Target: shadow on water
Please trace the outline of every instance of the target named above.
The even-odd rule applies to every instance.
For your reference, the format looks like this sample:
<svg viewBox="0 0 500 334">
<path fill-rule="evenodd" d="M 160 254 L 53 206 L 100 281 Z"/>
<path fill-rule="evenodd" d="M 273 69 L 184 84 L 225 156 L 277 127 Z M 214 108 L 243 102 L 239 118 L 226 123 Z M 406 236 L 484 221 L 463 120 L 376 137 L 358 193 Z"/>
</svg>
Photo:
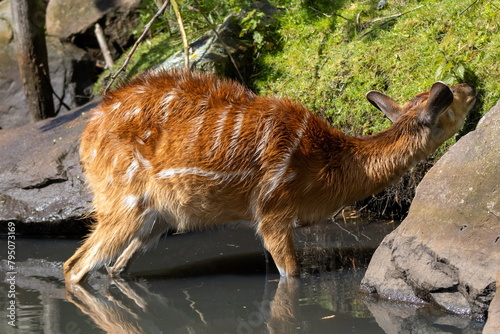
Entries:
<svg viewBox="0 0 500 334">
<path fill-rule="evenodd" d="M 102 271 L 93 274 L 85 284 L 65 288 L 60 267 L 79 245 L 77 240 L 53 239 L 16 239 L 15 287 L 5 282 L 10 276 L 5 259 L 1 261 L 0 280 L 0 294 L 6 297 L 13 288 L 16 295 L 16 329 L 4 322 L 0 322 L 0 333 L 218 333 L 402 333 L 481 333 L 482 324 L 435 309 L 428 305 L 397 304 L 373 299 L 359 293 L 358 288 L 371 254 L 384 236 L 395 228 L 395 224 L 389 222 L 369 223 L 351 222 L 335 222 L 296 230 L 297 253 L 304 270 L 301 278 L 281 280 L 273 264 L 267 265 L 262 247 L 251 231 L 240 226 L 217 230 L 163 237 L 156 248 L 136 257 L 124 278 L 111 280 Z M 4 313 L 10 300 L 0 298 L 0 308 Z M 8 249 L 3 239 L 0 243 L 1 249 Z"/>
</svg>

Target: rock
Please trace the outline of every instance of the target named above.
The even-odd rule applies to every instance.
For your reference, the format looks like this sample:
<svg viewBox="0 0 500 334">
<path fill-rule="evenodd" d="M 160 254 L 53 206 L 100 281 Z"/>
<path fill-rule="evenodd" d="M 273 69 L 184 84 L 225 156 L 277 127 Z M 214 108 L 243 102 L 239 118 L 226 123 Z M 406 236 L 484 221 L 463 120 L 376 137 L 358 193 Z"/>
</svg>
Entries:
<svg viewBox="0 0 500 334">
<path fill-rule="evenodd" d="M 385 0 L 380 0 L 377 5 L 376 8 L 377 10 L 381 10 L 385 8 L 387 5 L 387 1 Z"/>
<path fill-rule="evenodd" d="M 441 312 L 428 305 L 405 303 L 394 303 L 390 301 L 378 300 L 371 298 L 367 298 L 363 301 L 384 333 L 389 334 L 412 333 L 426 334 L 435 333 L 477 333 L 478 323 L 469 318 L 454 314 L 449 314 L 445 312 Z M 446 327 L 446 331 L 442 330 Z"/>
<path fill-rule="evenodd" d="M 452 312 L 482 318 L 486 317 L 488 306 L 495 293 L 495 276 L 500 267 L 500 193 L 499 189 L 500 161 L 500 101 L 479 123 L 476 130 L 461 138 L 431 169 L 417 188 L 416 196 L 411 206 L 408 216 L 397 229 L 386 237 L 374 254 L 362 283 L 362 290 L 390 299 L 434 303 Z"/>
<path fill-rule="evenodd" d="M 4 18 L 0 17 L 0 46 L 3 47 L 9 44 L 13 37 L 13 33 L 12 28 L 9 21 Z"/>
<path fill-rule="evenodd" d="M 84 233 L 85 225 L 81 218 L 89 212 L 91 198 L 85 187 L 78 154 L 79 140 L 89 114 L 85 112 L 90 110 L 97 103 L 90 103 L 68 114 L 34 123 L 17 128 L 0 130 L 0 233 L 6 233 L 7 222 L 16 221 L 16 233 L 24 235 L 80 235 Z"/>
<path fill-rule="evenodd" d="M 73 108 L 87 103 L 91 94 L 92 85 L 96 77 L 94 70 L 94 65 L 87 53 L 83 50 L 69 43 L 62 42 L 58 39 L 50 36 L 47 41 L 51 81 L 54 92 L 61 98 L 68 107 Z M 56 97 L 54 103 L 57 112 L 68 111 Z"/>
<path fill-rule="evenodd" d="M 483 334 L 496 334 L 500 333 L 500 294 L 496 293 L 492 301 L 488 310 L 488 320 L 483 330 Z M 500 291 L 500 270 L 498 270 L 496 278 L 496 291 Z"/>
<path fill-rule="evenodd" d="M 51 0 L 48 5 L 47 10 L 47 31 L 49 35 L 56 36 L 62 40 L 69 41 L 88 52 L 92 59 L 99 62 L 104 60 L 95 35 L 95 24 L 99 23 L 103 29 L 107 44 L 110 50 L 113 59 L 117 59 L 132 43 L 132 31 L 137 27 L 138 21 L 138 15 L 136 8 L 142 2 L 139 0 L 124 0 L 106 1 L 84 0 L 79 1 Z"/>
<path fill-rule="evenodd" d="M 190 44 L 189 64 L 192 69 L 197 69 L 202 71 L 215 73 L 221 76 L 230 76 L 228 68 L 235 70 L 226 50 L 227 48 L 235 60 L 240 58 L 235 54 L 238 52 L 243 55 L 247 50 L 247 46 L 243 44 L 238 37 L 241 30 L 240 21 L 240 17 L 233 15 L 229 15 L 217 29 L 217 33 L 220 37 L 220 40 L 213 31 L 209 31 L 196 41 Z M 184 51 L 180 50 L 162 63 L 157 67 L 164 69 L 182 68 L 184 65 Z"/>
<path fill-rule="evenodd" d="M 67 39 L 76 34 L 81 33 L 90 28 L 97 22 L 103 18 L 107 13 L 118 9 L 127 11 L 136 7 L 140 2 L 140 0 L 124 0 L 106 1 L 84 0 L 77 1 L 55 0 L 50 0 L 47 9 L 46 17 L 47 29 L 47 33 L 65 39 Z"/>
</svg>

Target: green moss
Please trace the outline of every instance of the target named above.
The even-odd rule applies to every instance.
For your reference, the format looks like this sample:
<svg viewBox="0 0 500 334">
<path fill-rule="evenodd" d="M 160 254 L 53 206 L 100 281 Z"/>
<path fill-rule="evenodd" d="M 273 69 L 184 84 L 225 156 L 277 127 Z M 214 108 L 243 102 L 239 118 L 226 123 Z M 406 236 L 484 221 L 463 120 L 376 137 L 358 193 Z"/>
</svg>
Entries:
<svg viewBox="0 0 500 334">
<path fill-rule="evenodd" d="M 291 97 L 300 101 L 310 108 L 329 117 L 333 124 L 353 134 L 370 134 L 386 128 L 390 123 L 363 98 L 367 91 L 374 89 L 382 91 L 402 103 L 418 93 L 427 90 L 437 79 L 452 84 L 462 80 L 477 87 L 480 99 L 472 119 L 476 121 L 500 99 L 500 56 L 499 5 L 492 2 L 478 2 L 462 13 L 469 3 L 459 4 L 454 0 L 435 1 L 431 0 L 411 1 L 389 1 L 389 5 L 381 11 L 376 10 L 377 1 L 322 1 L 320 5 L 313 1 L 275 1 L 284 9 L 280 17 L 280 32 L 283 42 L 281 50 L 264 53 L 258 60 L 260 67 L 259 75 L 254 84 L 260 94 L 277 94 Z"/>
</svg>

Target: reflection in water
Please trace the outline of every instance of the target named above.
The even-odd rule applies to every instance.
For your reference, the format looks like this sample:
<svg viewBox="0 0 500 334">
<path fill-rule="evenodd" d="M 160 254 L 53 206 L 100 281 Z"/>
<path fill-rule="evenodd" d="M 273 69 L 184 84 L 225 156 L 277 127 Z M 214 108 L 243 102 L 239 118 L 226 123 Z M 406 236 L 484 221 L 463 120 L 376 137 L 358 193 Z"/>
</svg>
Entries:
<svg viewBox="0 0 500 334">
<path fill-rule="evenodd" d="M 220 332 L 245 333 L 264 332 L 267 326 L 268 333 L 293 333 L 301 330 L 298 309 L 299 300 L 298 293 L 300 284 L 299 279 L 280 280 L 273 301 L 265 300 L 260 302 L 253 301 L 253 309 L 245 318 L 238 316 L 232 321 L 225 319 L 225 324 L 220 321 L 225 315 L 215 321 L 198 308 L 196 301 L 192 299 L 188 291 L 184 289 L 185 300 L 188 304 L 191 312 L 187 312 L 175 307 L 170 300 L 158 294 L 150 292 L 144 283 L 132 282 L 119 279 L 111 281 L 116 288 L 110 290 L 110 285 L 103 291 L 99 292 L 89 286 L 73 285 L 67 287 L 67 298 L 85 314 L 89 316 L 95 324 L 108 333 L 129 333 L 133 334 L 146 333 L 160 333 L 165 330 L 160 324 L 168 323 L 168 332 L 202 333 L 222 331 Z"/>
<path fill-rule="evenodd" d="M 160 333 L 161 329 L 156 325 L 157 319 L 165 314 L 168 315 L 172 328 L 176 328 L 180 324 L 187 319 L 185 315 L 179 312 L 174 308 L 169 307 L 167 299 L 159 295 L 149 292 L 147 288 L 144 284 L 133 283 L 133 286 L 123 280 L 114 280 L 113 283 L 117 289 L 110 289 L 109 284 L 104 292 L 99 292 L 92 289 L 88 284 L 84 285 L 73 285 L 67 287 L 67 299 L 79 308 L 82 312 L 90 317 L 96 325 L 108 333 L 128 333 L 132 334 L 147 333 Z"/>
<path fill-rule="evenodd" d="M 98 285 L 75 285 L 67 287 L 68 299 L 94 322 L 101 329 L 108 333 L 237 333 L 270 333 L 274 334 L 295 333 L 330 333 L 333 329 L 340 333 L 352 332 L 361 333 L 383 333 L 359 299 L 359 305 L 352 304 L 345 306 L 346 300 L 325 293 L 332 291 L 331 287 L 345 284 L 352 293 L 346 292 L 347 300 L 357 298 L 353 285 L 358 284 L 363 271 L 349 273 L 346 277 L 356 278 L 350 282 L 343 279 L 344 274 L 335 275 L 338 280 L 315 277 L 266 280 L 264 283 L 261 275 L 257 280 L 234 276 L 219 277 L 217 282 L 204 286 L 204 282 L 196 280 L 198 285 L 188 287 L 177 281 L 153 280 L 133 281 L 120 279 Z M 165 291 L 160 295 L 154 291 L 159 287 L 158 283 L 172 286 L 173 294 Z M 259 297 L 255 292 L 262 293 Z M 356 309 L 362 313 L 356 314 Z"/>
<path fill-rule="evenodd" d="M 260 243 L 247 231 L 230 230 L 171 236 L 160 242 L 157 248 L 137 258 L 129 269 L 130 278 L 110 281 L 106 275 L 95 274 L 83 285 L 64 287 L 61 266 L 79 244 L 74 240 L 40 239 L 17 239 L 16 244 L 16 264 L 18 275 L 16 279 L 17 327 L 9 326 L 6 321 L 0 322 L 0 333 L 12 334 L 27 333 L 76 334 L 99 333 L 201 333 L 205 334 L 298 333 L 444 333 L 481 333 L 482 325 L 467 318 L 452 316 L 424 305 L 406 305 L 374 300 L 358 293 L 359 284 L 370 255 L 387 230 L 377 238 L 366 230 L 372 225 L 342 224 L 341 232 L 330 230 L 332 225 L 297 230 L 297 253 L 307 271 L 298 279 L 279 280 L 279 276 L 272 264 L 266 269 Z M 0 296 L 6 296 L 9 286 L 5 283 L 7 262 L 0 260 Z M 6 298 L 0 298 L 0 314 L 5 320 Z M 0 239 L 0 250 L 7 248 Z"/>
</svg>

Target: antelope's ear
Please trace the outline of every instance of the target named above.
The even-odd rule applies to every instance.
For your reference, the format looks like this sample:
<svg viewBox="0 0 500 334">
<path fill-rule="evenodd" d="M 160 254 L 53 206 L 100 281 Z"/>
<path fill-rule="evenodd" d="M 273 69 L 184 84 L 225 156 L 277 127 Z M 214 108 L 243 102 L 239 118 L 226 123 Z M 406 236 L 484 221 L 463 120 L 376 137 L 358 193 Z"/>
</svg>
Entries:
<svg viewBox="0 0 500 334">
<path fill-rule="evenodd" d="M 393 122 L 394 122 L 400 117 L 402 113 L 402 109 L 400 105 L 396 101 L 390 97 L 378 91 L 369 91 L 366 95 L 366 97 L 370 103 L 380 110 Z"/>
<path fill-rule="evenodd" d="M 434 124 L 440 114 L 444 111 L 449 108 L 452 103 L 454 98 L 452 90 L 445 84 L 441 82 L 434 83 L 429 92 L 429 97 L 426 106 L 425 111 L 422 115 L 430 124 Z"/>
</svg>

